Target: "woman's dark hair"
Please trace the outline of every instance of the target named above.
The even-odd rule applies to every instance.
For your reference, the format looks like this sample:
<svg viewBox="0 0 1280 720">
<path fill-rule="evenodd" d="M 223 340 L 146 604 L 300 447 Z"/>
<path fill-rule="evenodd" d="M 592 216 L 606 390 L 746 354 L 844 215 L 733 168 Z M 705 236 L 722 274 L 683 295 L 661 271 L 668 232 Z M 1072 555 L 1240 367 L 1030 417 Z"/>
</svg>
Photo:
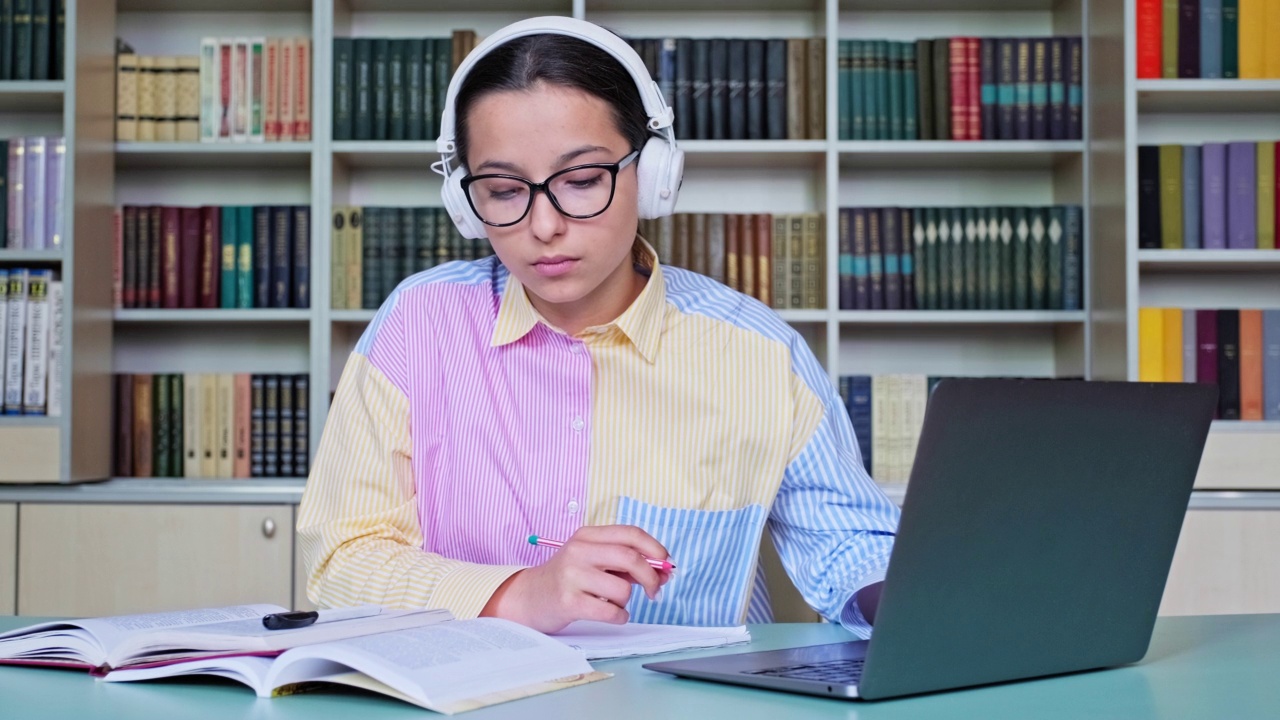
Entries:
<svg viewBox="0 0 1280 720">
<path fill-rule="evenodd" d="M 472 106 L 482 97 L 490 92 L 528 90 L 539 82 L 581 90 L 604 101 L 612 108 L 616 127 L 633 149 L 642 149 L 647 139 L 647 115 L 634 80 L 625 67 L 608 52 L 589 42 L 560 34 L 540 34 L 515 38 L 495 48 L 472 67 L 459 90 L 455 105 L 456 143 L 458 158 L 466 166 L 469 146 L 467 115 Z"/>
</svg>

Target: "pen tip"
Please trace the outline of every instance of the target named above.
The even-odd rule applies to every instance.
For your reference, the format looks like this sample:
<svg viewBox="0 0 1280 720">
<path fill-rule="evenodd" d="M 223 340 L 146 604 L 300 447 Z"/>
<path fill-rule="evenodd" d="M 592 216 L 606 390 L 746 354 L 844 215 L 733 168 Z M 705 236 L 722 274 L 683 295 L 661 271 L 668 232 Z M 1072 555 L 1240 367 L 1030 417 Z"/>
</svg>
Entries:
<svg viewBox="0 0 1280 720">
<path fill-rule="evenodd" d="M 529 544 L 537 546 L 538 541 L 538 535 L 529 535 L 528 540 Z"/>
</svg>

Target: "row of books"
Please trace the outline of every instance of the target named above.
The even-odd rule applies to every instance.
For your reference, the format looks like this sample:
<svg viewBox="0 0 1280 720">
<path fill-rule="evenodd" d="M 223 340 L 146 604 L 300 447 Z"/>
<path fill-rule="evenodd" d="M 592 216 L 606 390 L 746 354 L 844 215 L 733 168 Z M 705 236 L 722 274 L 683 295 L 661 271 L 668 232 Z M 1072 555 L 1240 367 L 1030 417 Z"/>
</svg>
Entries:
<svg viewBox="0 0 1280 720">
<path fill-rule="evenodd" d="M 0 378 L 0 395 L 3 399 L 3 412 L 7 415 L 40 415 L 59 416 L 61 412 L 61 387 L 63 304 L 63 286 L 51 270 L 33 270 L 25 268 L 0 268 L 0 358 L 3 362 L 3 374 Z"/>
<path fill-rule="evenodd" d="M 641 221 L 639 233 L 654 246 L 661 263 L 678 266 L 710 277 L 777 309 L 817 309 L 825 307 L 825 274 L 824 215 L 820 213 L 768 214 L 680 213 L 667 217 Z"/>
<path fill-rule="evenodd" d="M 308 37 L 260 38 L 203 38 L 199 56 L 150 56 L 134 54 L 127 46 L 117 55 L 116 96 L 116 139 L 120 141 L 161 142 L 230 142 L 305 141 L 311 139 L 311 41 Z"/>
<path fill-rule="evenodd" d="M 1069 140 L 1082 138 L 1082 44 L 1079 36 L 1002 38 L 954 37 L 911 41 L 869 40 L 841 40 L 838 49 L 839 90 L 838 133 L 841 140 Z"/>
<path fill-rule="evenodd" d="M 1139 309 L 1139 380 L 1155 382 L 1193 382 L 1217 384 L 1219 393 L 1218 418 L 1226 420 L 1280 420 L 1280 309 L 1189 309 L 1145 307 Z"/>
<path fill-rule="evenodd" d="M 839 308 L 853 310 L 964 309 L 1001 310 L 1081 310 L 1083 239 L 1082 209 L 1078 206 L 1059 205 L 1039 207 L 987 207 L 841 208 L 839 219 Z"/>
<path fill-rule="evenodd" d="M 121 477 L 249 478 L 306 476 L 308 472 L 309 374 L 211 374 L 190 373 L 184 374 L 116 374 L 114 378 L 114 473 Z"/>
<path fill-rule="evenodd" d="M 65 0 L 11 0 L 0 5 L 0 81 L 17 80 L 65 80 Z"/>
<path fill-rule="evenodd" d="M 33 136 L 0 140 L 0 154 L 7 160 L 0 168 L 0 185 L 5 201 L 0 203 L 0 230 L 6 235 L 1 246 L 11 249 L 61 249 L 65 225 L 64 210 L 65 138 L 61 136 Z"/>
<path fill-rule="evenodd" d="M 333 209 L 331 247 L 332 309 L 377 309 L 401 280 L 416 273 L 453 260 L 472 260 L 492 255 L 491 245 L 484 239 L 466 239 L 460 234 L 443 208 L 408 207 L 338 206 Z"/>
<path fill-rule="evenodd" d="M 675 135 L 680 140 L 761 139 L 825 139 L 825 39 L 820 37 L 802 38 L 669 38 L 628 38 L 628 43 L 637 51 L 674 113 Z"/>
<path fill-rule="evenodd" d="M 310 304 L 310 206 L 213 206 L 193 207 L 124 205 L 115 214 L 113 291 L 115 308 L 309 308 Z"/>
<path fill-rule="evenodd" d="M 1276 176 L 1280 164 L 1280 142 L 1257 142 L 1207 143 L 1201 145 L 1144 145 L 1138 147 L 1139 227 L 1139 247 L 1165 249 L 1274 249 L 1276 245 L 1276 218 L 1280 211 L 1280 182 Z"/>
<path fill-rule="evenodd" d="M 1245 79 L 1280 78 L 1280 46 L 1275 43 L 1273 33 L 1280 29 L 1280 11 L 1273 2 L 1252 2 L 1248 0 L 1136 0 L 1137 78 L 1241 78 Z"/>
<path fill-rule="evenodd" d="M 337 141 L 352 140 L 434 140 L 439 132 L 439 122 L 452 73 L 478 41 L 473 30 L 455 30 L 451 37 L 433 38 L 335 38 L 333 42 L 333 139 Z"/>
<path fill-rule="evenodd" d="M 883 374 L 879 375 L 847 375 L 838 377 L 838 390 L 851 421 L 865 468 L 878 483 L 907 483 L 923 425 L 925 408 L 931 387 L 940 379 L 916 374 Z"/>
</svg>

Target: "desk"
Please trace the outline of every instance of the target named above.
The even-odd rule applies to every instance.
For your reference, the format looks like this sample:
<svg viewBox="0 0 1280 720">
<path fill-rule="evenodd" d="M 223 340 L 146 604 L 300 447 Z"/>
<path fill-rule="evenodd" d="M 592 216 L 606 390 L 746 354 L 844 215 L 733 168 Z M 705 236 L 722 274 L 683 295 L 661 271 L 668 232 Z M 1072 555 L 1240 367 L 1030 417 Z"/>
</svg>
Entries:
<svg viewBox="0 0 1280 720">
<path fill-rule="evenodd" d="M 764 720 L 840 718 L 866 720 L 909 718 L 1123 718 L 1127 720 L 1195 718 L 1280 719 L 1280 615 L 1164 618 L 1159 621 L 1146 659 L 1134 666 L 1022 683 L 874 703 L 839 701 L 684 680 L 643 670 L 640 659 L 602 663 L 597 667 L 616 675 L 608 680 L 460 715 L 471 720 L 565 718 L 609 720 L 664 720 L 668 718 Z M 0 715 L 6 719 L 51 718 L 139 719 L 152 718 L 243 718 L 324 720 L 328 718 L 424 718 L 423 710 L 391 699 L 342 690 L 263 700 L 241 685 L 217 680 L 115 684 L 97 682 L 80 672 L 0 666 Z M 752 626 L 753 650 L 844 640 L 848 636 L 836 626 L 816 624 Z M 0 617 L 0 630 L 23 626 L 35 619 Z"/>
</svg>

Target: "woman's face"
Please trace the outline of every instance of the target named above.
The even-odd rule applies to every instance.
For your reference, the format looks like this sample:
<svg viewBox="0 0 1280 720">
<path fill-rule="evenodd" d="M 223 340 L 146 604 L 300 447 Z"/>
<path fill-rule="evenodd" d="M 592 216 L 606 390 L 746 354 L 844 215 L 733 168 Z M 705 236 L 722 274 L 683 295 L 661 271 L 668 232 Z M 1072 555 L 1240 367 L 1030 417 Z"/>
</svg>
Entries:
<svg viewBox="0 0 1280 720">
<path fill-rule="evenodd" d="M 638 222 L 635 162 L 618 172 L 613 200 L 602 214 L 586 219 L 573 219 L 559 213 L 544 193 L 537 193 L 528 214 L 519 223 L 505 227 L 485 226 L 496 255 L 529 292 L 531 301 L 546 318 L 572 334 L 586 326 L 610 322 L 625 310 L 638 293 L 630 255 Z M 468 168 L 471 175 L 496 173 L 514 175 L 539 183 L 563 169 L 588 163 L 616 163 L 633 151 L 614 123 L 614 115 L 607 102 L 579 90 L 540 82 L 528 90 L 494 92 L 481 97 L 468 112 Z M 594 181 L 608 186 L 608 171 L 572 178 L 584 187 Z M 483 190 L 473 185 L 473 198 Z"/>
</svg>

